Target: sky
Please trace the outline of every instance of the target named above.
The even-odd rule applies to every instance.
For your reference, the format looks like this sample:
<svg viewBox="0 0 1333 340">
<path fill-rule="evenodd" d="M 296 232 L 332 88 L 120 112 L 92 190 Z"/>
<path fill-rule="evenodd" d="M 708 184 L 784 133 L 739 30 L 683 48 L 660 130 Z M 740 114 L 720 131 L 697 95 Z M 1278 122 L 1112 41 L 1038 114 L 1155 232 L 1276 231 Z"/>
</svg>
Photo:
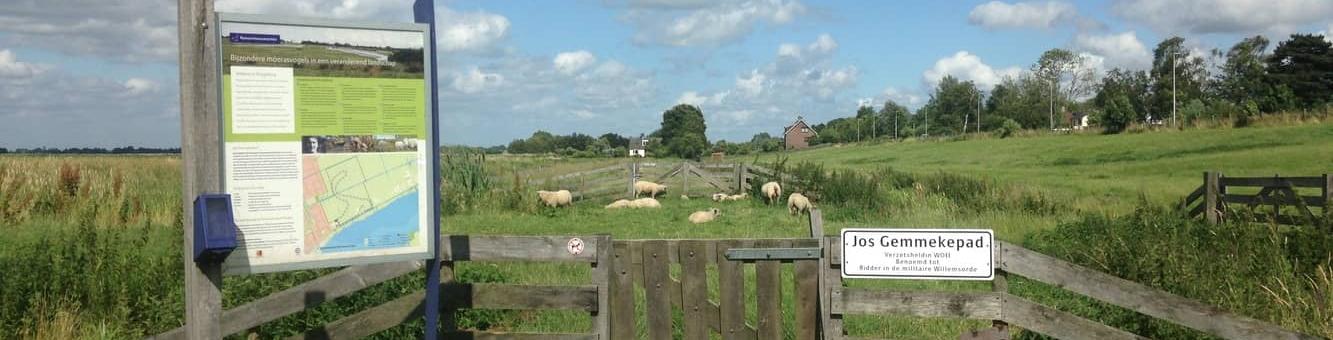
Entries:
<svg viewBox="0 0 1333 340">
<path fill-rule="evenodd" d="M 435 1 L 441 138 L 442 143 L 483 146 L 504 144 L 540 129 L 557 134 L 648 133 L 660 126 L 661 113 L 679 103 L 695 104 L 704 112 L 709 140 L 743 141 L 760 132 L 777 134 L 799 115 L 814 123 L 853 114 L 858 106 L 892 100 L 915 110 L 928 100 L 931 87 L 946 75 L 976 82 L 985 91 L 1003 79 L 1026 71 L 1043 51 L 1061 47 L 1085 55 L 1099 72 L 1112 68 L 1147 69 L 1153 47 L 1166 37 L 1181 36 L 1195 53 L 1228 48 L 1246 36 L 1265 35 L 1275 45 L 1293 33 L 1333 32 L 1333 0 L 879 1 L 712 0 Z M 180 138 L 176 0 L 0 0 L 0 148 L 58 147 L 178 146 Z M 411 0 L 216 0 L 218 11 L 388 22 L 411 22 Z"/>
</svg>

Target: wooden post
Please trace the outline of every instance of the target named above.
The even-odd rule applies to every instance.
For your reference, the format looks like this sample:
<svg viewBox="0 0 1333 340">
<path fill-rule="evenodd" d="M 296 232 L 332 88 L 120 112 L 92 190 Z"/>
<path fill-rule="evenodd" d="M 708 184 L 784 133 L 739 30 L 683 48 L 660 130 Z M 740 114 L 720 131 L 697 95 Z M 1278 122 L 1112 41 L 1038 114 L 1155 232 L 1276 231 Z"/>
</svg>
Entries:
<svg viewBox="0 0 1333 340">
<path fill-rule="evenodd" d="M 1008 291 L 1007 272 L 995 268 L 995 273 L 992 282 L 992 291 L 998 293 L 1006 294 Z M 1007 334 L 1008 330 L 1008 323 L 1002 320 L 992 320 L 992 328 L 998 332 Z"/>
<path fill-rule="evenodd" d="M 213 0 L 178 0 L 178 23 L 181 130 L 183 234 L 182 260 L 184 267 L 185 337 L 191 339 L 222 339 L 220 318 L 222 311 L 221 294 L 222 274 L 221 265 L 217 263 L 198 265 L 193 260 L 193 201 L 200 193 L 221 191 L 220 171 L 219 128 L 218 45 L 215 23 L 214 4 Z"/>
<path fill-rule="evenodd" d="M 1324 181 L 1324 185 L 1322 189 L 1322 195 L 1324 202 L 1323 208 L 1324 212 L 1325 223 L 1331 227 L 1333 227 L 1333 210 L 1333 198 L 1333 174 L 1323 174 Z"/>
<path fill-rule="evenodd" d="M 1219 172 L 1204 172 L 1205 190 L 1205 208 L 1204 212 L 1206 217 L 1206 221 L 1211 224 L 1217 224 L 1220 220 L 1220 216 L 1219 205 L 1222 204 L 1219 196 L 1220 186 L 1219 187 L 1220 177 Z"/>
<path fill-rule="evenodd" d="M 691 164 L 689 161 L 684 161 L 681 170 L 680 175 L 682 180 L 682 184 L 681 195 L 687 195 L 688 191 L 688 179 L 690 174 Z"/>
<path fill-rule="evenodd" d="M 634 161 L 626 164 L 627 174 L 628 174 L 627 197 L 632 199 L 635 195 L 634 184 L 636 175 L 635 174 L 636 170 Z"/>
</svg>

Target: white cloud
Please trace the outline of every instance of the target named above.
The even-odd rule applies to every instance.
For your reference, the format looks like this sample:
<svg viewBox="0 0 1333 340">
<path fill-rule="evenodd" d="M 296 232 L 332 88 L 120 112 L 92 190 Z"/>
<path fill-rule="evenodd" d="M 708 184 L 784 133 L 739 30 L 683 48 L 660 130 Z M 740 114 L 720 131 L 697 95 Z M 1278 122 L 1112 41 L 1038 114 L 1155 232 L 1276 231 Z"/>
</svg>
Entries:
<svg viewBox="0 0 1333 340">
<path fill-rule="evenodd" d="M 1333 1 L 1323 0 L 1115 0 L 1112 5 L 1113 12 L 1123 19 L 1145 24 L 1162 34 L 1252 33 L 1259 32 L 1282 34 L 1293 32 L 1301 26 L 1326 20 L 1333 16 Z"/>
<path fill-rule="evenodd" d="M 412 11 L 411 2 L 387 0 L 297 0 L 281 1 L 259 0 L 218 0 L 215 5 L 216 10 L 223 12 L 250 13 L 270 14 L 279 13 L 287 15 L 314 17 L 326 17 L 342 19 L 374 19 L 397 20 L 410 20 Z"/>
<path fill-rule="evenodd" d="M 975 7 L 969 14 L 969 22 L 974 25 L 978 25 L 990 29 L 1021 28 L 1050 28 L 1065 22 L 1074 22 L 1079 18 L 1075 7 L 1071 4 L 1060 1 L 1028 2 L 1007 3 L 999 1 L 992 1 Z"/>
<path fill-rule="evenodd" d="M 156 81 L 142 78 L 128 78 L 123 84 L 125 90 L 125 94 L 131 96 L 135 96 L 147 93 L 158 91 L 159 87 Z"/>
<path fill-rule="evenodd" d="M 0 45 L 13 45 L 42 48 L 73 55 L 102 57 L 114 60 L 135 62 L 150 61 L 170 61 L 176 58 L 177 35 L 175 1 L 158 0 L 88 1 L 70 0 L 6 0 L 0 13 Z"/>
<path fill-rule="evenodd" d="M 1107 58 L 1107 66 L 1127 69 L 1146 69 L 1151 63 L 1152 56 L 1148 49 L 1137 37 L 1135 31 L 1129 31 L 1116 34 L 1099 35 L 1095 34 L 1079 34 L 1075 37 L 1074 46 L 1078 49 Z"/>
<path fill-rule="evenodd" d="M 964 81 L 973 81 L 980 90 L 988 91 L 996 85 L 1003 81 L 1004 77 L 1016 77 L 1022 73 L 1023 69 L 1016 66 L 998 69 L 986 64 L 977 56 L 965 51 L 959 51 L 952 56 L 937 60 L 932 68 L 923 72 L 923 80 L 928 88 L 935 88 L 947 74 Z"/>
<path fill-rule="evenodd" d="M 40 74 L 49 69 L 49 66 L 41 64 L 36 64 L 18 61 L 15 53 L 7 49 L 2 49 L 0 52 L 0 78 L 9 78 L 16 79 L 29 78 Z"/>
<path fill-rule="evenodd" d="M 610 1 L 606 3 L 625 10 L 621 19 L 636 26 L 635 40 L 639 42 L 672 46 L 715 46 L 740 40 L 751 33 L 757 26 L 766 25 L 774 26 L 788 24 L 807 11 L 806 7 L 797 0 L 727 0 L 723 1 L 697 1 L 673 3 L 662 1 Z"/>
<path fill-rule="evenodd" d="M 464 73 L 455 75 L 451 84 L 454 89 L 462 93 L 471 94 L 501 86 L 504 82 L 504 76 L 496 73 L 488 73 L 481 71 L 478 67 L 474 67 Z"/>
<path fill-rule="evenodd" d="M 752 70 L 748 76 L 744 77 L 736 77 L 735 86 L 739 92 L 748 96 L 756 96 L 762 93 L 765 86 L 766 75 L 756 70 Z"/>
<path fill-rule="evenodd" d="M 910 108 L 918 108 L 925 104 L 925 97 L 921 94 L 905 90 L 890 86 L 883 91 L 880 96 L 882 99 L 891 100 L 900 105 Z"/>
<path fill-rule="evenodd" d="M 582 50 L 558 53 L 553 60 L 553 64 L 556 70 L 561 73 L 567 75 L 571 75 L 580 71 L 596 62 L 596 57 L 588 51 Z"/>
<path fill-rule="evenodd" d="M 511 24 L 507 17 L 482 11 L 461 12 L 446 8 L 442 8 L 437 11 L 437 33 L 438 37 L 437 48 L 447 51 L 458 51 L 481 52 L 490 51 L 501 41 L 507 38 Z"/>
</svg>

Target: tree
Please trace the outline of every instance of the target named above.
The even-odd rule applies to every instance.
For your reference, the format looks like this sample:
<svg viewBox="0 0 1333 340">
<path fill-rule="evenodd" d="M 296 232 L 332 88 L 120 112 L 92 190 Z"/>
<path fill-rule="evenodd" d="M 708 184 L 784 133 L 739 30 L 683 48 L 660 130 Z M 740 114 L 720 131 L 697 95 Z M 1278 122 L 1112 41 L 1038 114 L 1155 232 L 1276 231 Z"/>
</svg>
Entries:
<svg viewBox="0 0 1333 340">
<path fill-rule="evenodd" d="M 961 132 L 964 117 L 976 109 L 975 98 L 978 91 L 972 81 L 961 81 L 951 75 L 946 75 L 939 83 L 927 104 L 920 110 L 927 114 L 928 127 L 933 134 Z"/>
<path fill-rule="evenodd" d="M 5 148 L 1 147 L 0 148 L 0 154 L 4 154 L 9 153 L 9 150 Z"/>
<path fill-rule="evenodd" d="M 1093 104 L 1104 111 L 1118 98 L 1123 97 L 1129 102 L 1130 121 L 1141 121 L 1145 119 L 1149 104 L 1151 82 L 1146 72 L 1142 71 L 1125 71 L 1117 68 L 1107 72 L 1103 77 L 1097 94 L 1093 99 Z"/>
<path fill-rule="evenodd" d="M 1282 86 L 1290 90 L 1300 106 L 1307 108 L 1318 106 L 1333 100 L 1333 50 L 1330 43 L 1321 35 L 1293 34 L 1289 40 L 1280 42 L 1267 62 L 1268 75 L 1275 86 Z"/>
<path fill-rule="evenodd" d="M 706 136 L 706 125 L 702 113 L 697 107 L 687 104 L 680 104 L 664 112 L 660 129 L 655 133 L 665 147 L 665 154 L 685 158 L 698 159 L 709 146 Z"/>
<path fill-rule="evenodd" d="M 1180 105 L 1194 99 L 1204 99 L 1204 83 L 1207 78 L 1207 72 L 1203 58 L 1191 55 L 1184 45 L 1185 39 L 1178 37 L 1172 37 L 1164 40 L 1155 47 L 1153 63 L 1150 73 L 1151 81 L 1151 100 L 1148 113 L 1156 119 L 1170 119 L 1174 110 Z"/>
<path fill-rule="evenodd" d="M 766 152 L 773 152 L 781 150 L 782 146 L 782 139 L 773 137 L 767 132 L 761 132 L 752 137 L 749 143 L 755 151 Z"/>
<path fill-rule="evenodd" d="M 629 142 L 629 138 L 620 135 L 615 133 L 607 133 L 600 136 L 598 139 L 605 140 L 607 144 L 611 147 L 628 147 Z"/>
<path fill-rule="evenodd" d="M 1119 133 L 1124 131 L 1132 120 L 1135 114 L 1133 111 L 1132 106 L 1128 97 L 1122 94 L 1118 94 L 1106 99 L 1107 103 L 1103 111 L 1103 115 L 1101 118 L 1101 123 L 1104 129 L 1104 133 L 1111 134 Z"/>
<path fill-rule="evenodd" d="M 906 107 L 902 106 L 891 100 L 887 100 L 877 115 L 880 121 L 879 126 L 879 135 L 890 136 L 894 138 L 901 138 L 904 136 L 900 133 L 902 128 L 906 126 L 908 116 L 910 113 Z"/>
<path fill-rule="evenodd" d="M 859 141 L 866 139 L 872 139 L 876 137 L 875 129 L 877 128 L 875 118 L 875 110 L 870 106 L 860 106 L 856 113 L 857 126 L 856 127 L 856 140 Z"/>
<path fill-rule="evenodd" d="M 1267 78 L 1267 63 L 1270 57 L 1266 54 L 1269 44 L 1269 40 L 1262 36 L 1254 36 L 1243 40 L 1232 47 L 1225 53 L 1225 62 L 1221 67 L 1214 86 L 1218 97 L 1238 106 L 1246 106 L 1253 102 L 1260 110 L 1266 112 L 1273 112 L 1285 109 L 1288 104 L 1278 101 L 1277 91 Z"/>
<path fill-rule="evenodd" d="M 1066 107 L 1068 103 L 1082 98 L 1091 93 L 1095 72 L 1088 64 L 1086 56 L 1081 54 L 1076 54 L 1068 50 L 1056 48 L 1044 52 L 1032 68 L 1035 78 L 1048 88 L 1048 123 L 1051 128 L 1055 127 L 1055 112 L 1058 108 Z"/>
</svg>

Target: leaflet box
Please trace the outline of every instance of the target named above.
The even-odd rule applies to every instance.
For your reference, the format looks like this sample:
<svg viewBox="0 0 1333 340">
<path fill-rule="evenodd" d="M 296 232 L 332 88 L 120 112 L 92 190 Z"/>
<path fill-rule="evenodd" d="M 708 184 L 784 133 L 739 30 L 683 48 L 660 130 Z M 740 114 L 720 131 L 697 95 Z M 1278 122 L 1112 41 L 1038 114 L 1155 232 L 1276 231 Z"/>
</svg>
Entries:
<svg viewBox="0 0 1333 340">
<path fill-rule="evenodd" d="M 237 245 L 237 227 L 234 221 L 231 194 L 202 194 L 197 197 L 194 203 L 194 237 L 193 242 L 194 256 L 195 262 L 220 262 L 226 258 Z"/>
</svg>

